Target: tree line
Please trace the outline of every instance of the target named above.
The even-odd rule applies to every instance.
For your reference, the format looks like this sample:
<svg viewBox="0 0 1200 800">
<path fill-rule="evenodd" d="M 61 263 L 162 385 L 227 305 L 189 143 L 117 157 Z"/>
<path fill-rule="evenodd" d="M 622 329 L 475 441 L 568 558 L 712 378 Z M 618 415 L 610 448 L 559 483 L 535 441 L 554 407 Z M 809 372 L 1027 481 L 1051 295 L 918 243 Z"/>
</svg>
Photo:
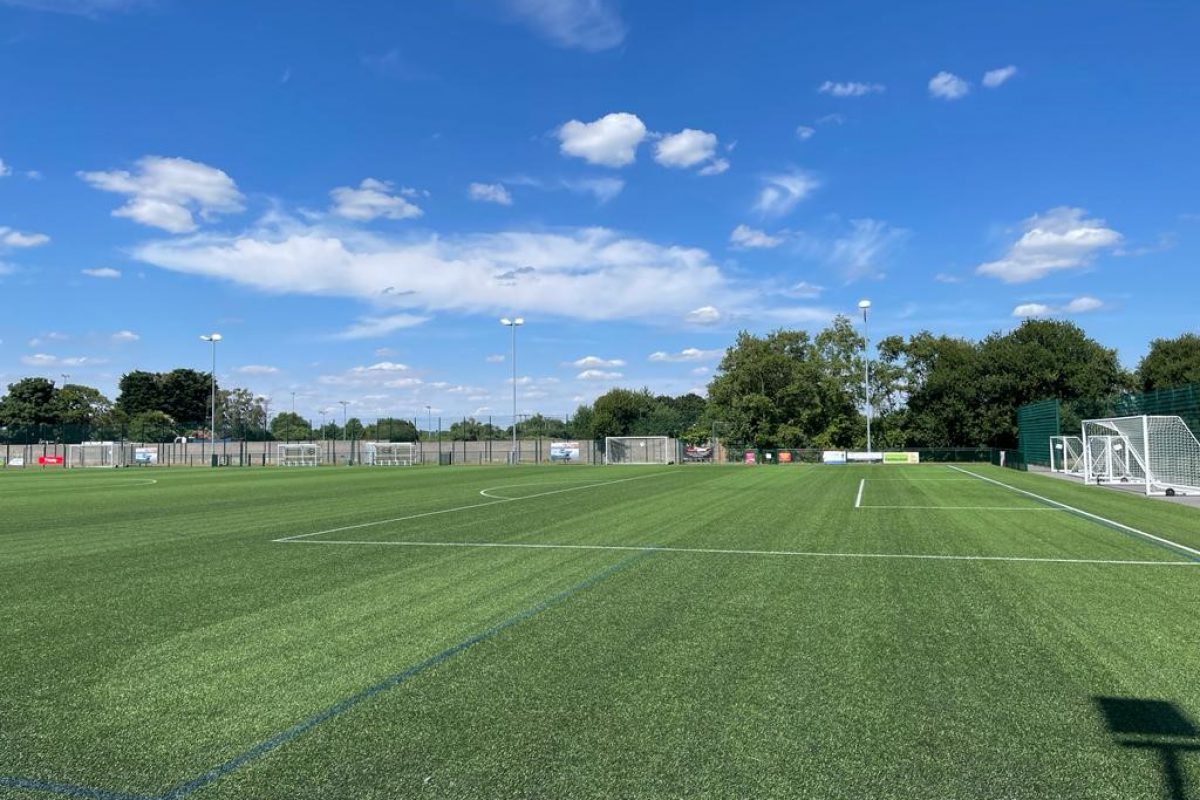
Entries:
<svg viewBox="0 0 1200 800">
<path fill-rule="evenodd" d="M 1123 369 L 1115 350 L 1102 346 L 1071 321 L 1028 320 L 1010 332 L 997 332 L 977 341 L 927 332 L 881 339 L 872 354 L 870 384 L 864 391 L 865 341 L 849 318 L 839 317 L 818 333 L 781 329 L 760 336 L 743 331 L 726 351 L 704 397 L 657 395 L 646 389 L 614 388 L 563 420 L 536 414 L 515 423 L 519 438 L 592 439 L 624 435 L 671 435 L 696 444 L 713 438 L 754 447 L 855 448 L 865 446 L 867 392 L 871 404 L 873 444 L 878 447 L 1016 446 L 1018 406 L 1054 397 L 1063 401 L 1064 428 L 1074 428 L 1082 418 L 1104 414 L 1116 396 L 1200 382 L 1200 335 L 1154 340 L 1134 371 Z M 133 371 L 122 376 L 115 402 L 93 387 L 30 376 L 11 384 L 0 402 L 0 437 L 8 441 L 106 439 L 169 441 L 175 437 L 209 438 L 211 375 L 187 368 L 166 372 Z M 401 441 L 435 438 L 460 441 L 507 439 L 514 429 L 467 417 L 441 431 L 420 431 L 412 420 L 385 417 L 367 425 L 356 418 L 317 426 L 290 410 L 268 418 L 267 400 L 244 389 L 217 386 L 217 437 L 303 441 L 344 438 Z"/>
</svg>

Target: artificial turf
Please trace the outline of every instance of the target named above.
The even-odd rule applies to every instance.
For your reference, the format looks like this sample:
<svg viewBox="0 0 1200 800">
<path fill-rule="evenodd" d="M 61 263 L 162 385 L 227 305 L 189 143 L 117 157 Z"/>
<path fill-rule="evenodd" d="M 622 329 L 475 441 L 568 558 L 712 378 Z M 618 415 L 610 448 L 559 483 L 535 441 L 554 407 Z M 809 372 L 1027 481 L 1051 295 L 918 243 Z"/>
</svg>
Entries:
<svg viewBox="0 0 1200 800">
<path fill-rule="evenodd" d="M 186 470 L 0 474 L 0 798 L 386 798 L 427 797 L 1180 798 L 1200 790 L 1200 633 L 1200 557 L 1170 542 L 1200 551 L 1200 512 L 1151 499 L 973 464 L 965 472 L 948 467 L 587 467 Z"/>
</svg>

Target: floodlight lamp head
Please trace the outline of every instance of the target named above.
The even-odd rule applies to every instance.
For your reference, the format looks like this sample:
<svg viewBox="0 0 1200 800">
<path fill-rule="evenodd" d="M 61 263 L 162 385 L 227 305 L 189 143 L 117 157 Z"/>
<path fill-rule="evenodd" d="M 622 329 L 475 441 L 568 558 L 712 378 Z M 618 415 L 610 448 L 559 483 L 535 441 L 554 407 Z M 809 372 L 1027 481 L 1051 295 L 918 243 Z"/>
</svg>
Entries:
<svg viewBox="0 0 1200 800">
<path fill-rule="evenodd" d="M 514 322 L 508 318 L 502 318 L 500 321 L 501 324 L 507 326 L 511 326 Z"/>
<path fill-rule="evenodd" d="M 871 300 L 864 299 L 858 302 L 858 308 L 865 311 L 871 307 Z"/>
<path fill-rule="evenodd" d="M 523 325 L 524 323 L 524 319 L 520 317 L 517 317 L 513 322 L 514 325 L 519 326 Z"/>
</svg>

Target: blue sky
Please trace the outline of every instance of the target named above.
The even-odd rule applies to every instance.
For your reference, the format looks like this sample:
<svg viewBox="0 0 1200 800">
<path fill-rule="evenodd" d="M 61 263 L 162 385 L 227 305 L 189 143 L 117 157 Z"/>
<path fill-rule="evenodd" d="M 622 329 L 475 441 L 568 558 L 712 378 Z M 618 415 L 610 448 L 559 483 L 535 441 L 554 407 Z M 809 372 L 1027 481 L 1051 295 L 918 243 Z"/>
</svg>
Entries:
<svg viewBox="0 0 1200 800">
<path fill-rule="evenodd" d="M 224 384 L 246 386 L 311 416 L 345 398 L 359 417 L 511 413 L 509 341 L 498 317 L 519 313 L 519 410 L 563 414 L 616 384 L 676 393 L 702 388 L 737 329 L 820 328 L 867 296 L 873 301 L 872 336 L 930 330 L 975 338 L 1037 314 L 1073 318 L 1133 366 L 1150 340 L 1197 329 L 1196 257 L 1200 250 L 1200 91 L 1194 45 L 1200 14 L 1195 3 L 828 3 L 619 3 L 606 0 L 505 0 L 267 4 L 170 0 L 0 0 L 0 383 L 32 373 L 90 383 L 111 394 L 123 371 L 209 364 L 201 333 L 220 331 L 218 375 Z"/>
</svg>

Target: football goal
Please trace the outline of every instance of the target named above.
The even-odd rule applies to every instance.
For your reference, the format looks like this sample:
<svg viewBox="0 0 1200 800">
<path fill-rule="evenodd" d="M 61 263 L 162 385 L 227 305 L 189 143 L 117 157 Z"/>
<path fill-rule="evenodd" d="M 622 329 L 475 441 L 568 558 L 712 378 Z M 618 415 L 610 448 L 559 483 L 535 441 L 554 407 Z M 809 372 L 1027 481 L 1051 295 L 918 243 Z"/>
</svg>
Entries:
<svg viewBox="0 0 1200 800">
<path fill-rule="evenodd" d="M 364 450 L 364 464 L 378 466 L 411 466 L 414 461 L 415 444 L 408 442 L 388 443 L 384 442 L 368 442 Z"/>
<path fill-rule="evenodd" d="M 309 443 L 290 444 L 279 444 L 277 450 L 277 465 L 286 467 L 307 466 L 320 466 L 320 445 Z"/>
<path fill-rule="evenodd" d="M 86 442 L 79 444 L 73 444 L 68 446 L 67 463 L 68 468 L 111 468 L 122 467 L 126 465 L 125 453 L 126 449 L 124 445 L 113 442 Z"/>
<path fill-rule="evenodd" d="M 1146 494 L 1163 494 L 1167 495 L 1200 493 L 1200 442 L 1180 417 L 1145 415 L 1087 420 L 1083 424 L 1084 479 L 1090 483 L 1117 483 L 1143 486 Z"/>
<path fill-rule="evenodd" d="M 1082 476 L 1084 472 L 1083 439 L 1078 436 L 1063 435 L 1050 437 L 1050 465 L 1051 471 L 1069 475 Z"/>
<path fill-rule="evenodd" d="M 622 437 L 605 437 L 605 463 L 611 465 L 668 464 L 674 461 L 669 444 L 669 438 L 665 436 L 626 436 Z"/>
</svg>

